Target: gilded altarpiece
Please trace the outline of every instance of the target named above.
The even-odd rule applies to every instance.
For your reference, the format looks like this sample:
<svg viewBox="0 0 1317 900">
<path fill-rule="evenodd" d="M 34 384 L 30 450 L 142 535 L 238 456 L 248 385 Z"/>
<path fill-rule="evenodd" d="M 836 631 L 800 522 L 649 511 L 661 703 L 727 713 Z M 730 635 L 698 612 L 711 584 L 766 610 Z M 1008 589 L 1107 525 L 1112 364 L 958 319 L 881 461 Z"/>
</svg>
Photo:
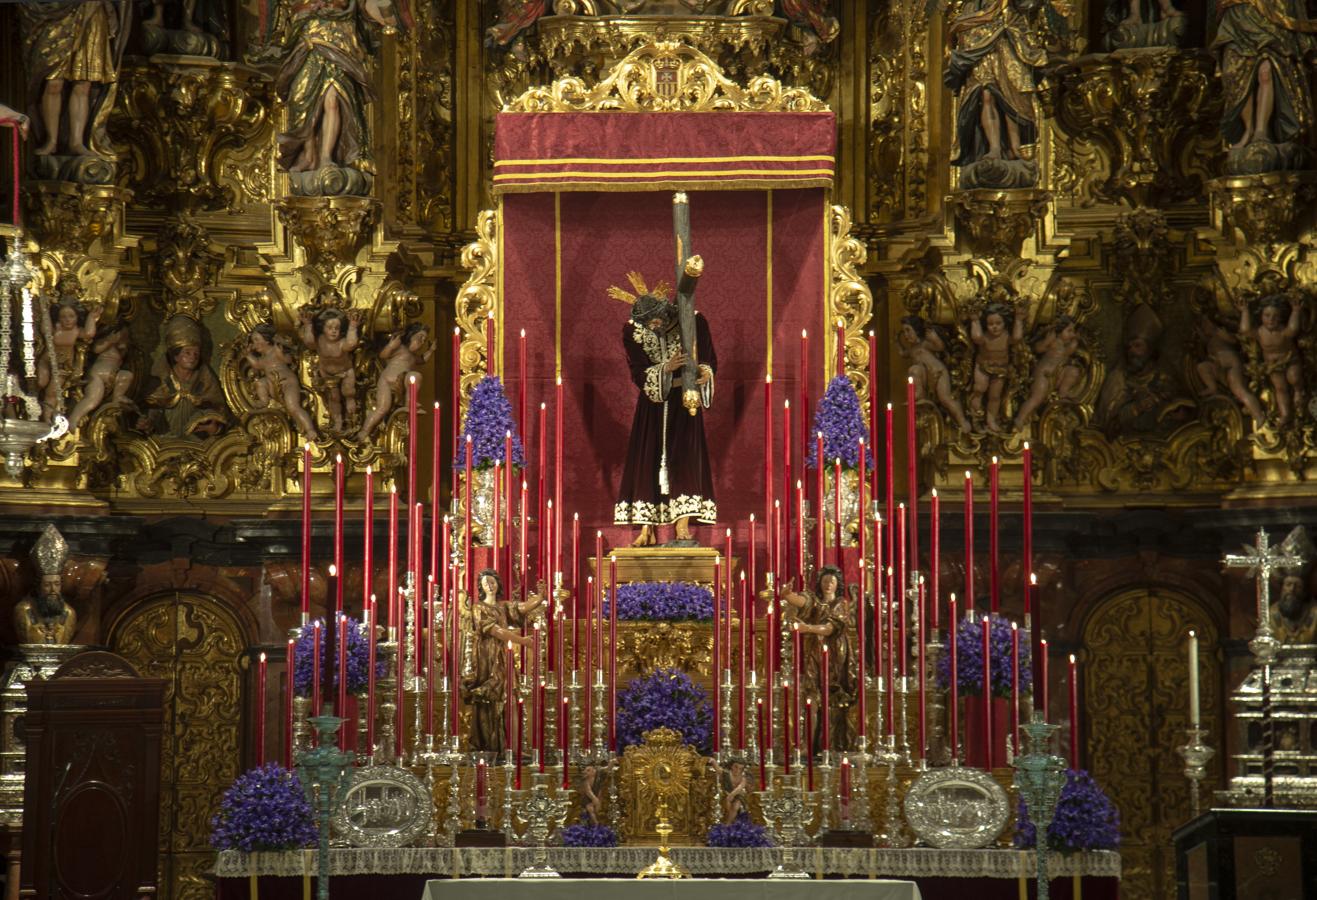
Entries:
<svg viewBox="0 0 1317 900">
<path fill-rule="evenodd" d="M 204 874 L 214 862 L 208 843 L 210 820 L 224 790 L 242 770 L 243 675 L 239 663 L 247 640 L 237 620 L 215 599 L 194 593 L 175 593 L 148 600 L 132 609 L 111 628 L 110 645 L 144 675 L 166 679 L 166 720 L 162 754 L 162 795 L 160 799 L 160 885 L 170 887 L 169 900 L 200 900 L 213 896 L 213 887 Z"/>
</svg>

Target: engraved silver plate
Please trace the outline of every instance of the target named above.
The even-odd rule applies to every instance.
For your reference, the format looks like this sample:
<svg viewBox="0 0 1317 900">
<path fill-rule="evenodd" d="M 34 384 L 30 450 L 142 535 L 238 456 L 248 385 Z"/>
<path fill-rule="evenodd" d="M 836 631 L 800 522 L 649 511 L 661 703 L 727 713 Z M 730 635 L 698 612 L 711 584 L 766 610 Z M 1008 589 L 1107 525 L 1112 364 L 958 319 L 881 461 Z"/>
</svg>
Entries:
<svg viewBox="0 0 1317 900">
<path fill-rule="evenodd" d="M 905 798 L 905 813 L 907 821 L 921 842 L 939 849 L 973 849 L 985 847 L 995 840 L 1006 824 L 1010 813 L 1008 797 L 1000 785 L 987 772 L 955 766 L 927 771 L 918 777 L 910 786 Z"/>
<path fill-rule="evenodd" d="M 406 846 L 426 832 L 433 814 L 433 801 L 422 782 L 410 772 L 396 767 L 373 766 L 358 769 L 352 777 L 343 802 L 336 811 L 333 822 L 336 833 L 356 847 L 393 848 Z"/>
</svg>

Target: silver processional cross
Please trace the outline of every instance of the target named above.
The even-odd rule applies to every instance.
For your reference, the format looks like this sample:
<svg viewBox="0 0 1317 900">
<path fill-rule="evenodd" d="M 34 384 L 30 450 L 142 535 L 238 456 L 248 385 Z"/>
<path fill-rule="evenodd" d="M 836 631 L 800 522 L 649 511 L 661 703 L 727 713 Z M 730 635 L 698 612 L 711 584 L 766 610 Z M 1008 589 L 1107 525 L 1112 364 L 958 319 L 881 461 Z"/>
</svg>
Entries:
<svg viewBox="0 0 1317 900">
<path fill-rule="evenodd" d="M 1258 603 L 1258 628 L 1256 636 L 1249 645 L 1259 663 L 1266 664 L 1274 660 L 1279 643 L 1273 635 L 1270 620 L 1270 579 L 1273 572 L 1301 566 L 1305 561 L 1299 549 L 1299 539 L 1297 530 L 1288 537 L 1276 551 L 1271 548 L 1268 535 L 1265 529 L 1258 529 L 1255 547 L 1245 545 L 1243 554 L 1226 554 L 1223 564 L 1228 568 L 1244 569 L 1256 578 Z"/>
</svg>

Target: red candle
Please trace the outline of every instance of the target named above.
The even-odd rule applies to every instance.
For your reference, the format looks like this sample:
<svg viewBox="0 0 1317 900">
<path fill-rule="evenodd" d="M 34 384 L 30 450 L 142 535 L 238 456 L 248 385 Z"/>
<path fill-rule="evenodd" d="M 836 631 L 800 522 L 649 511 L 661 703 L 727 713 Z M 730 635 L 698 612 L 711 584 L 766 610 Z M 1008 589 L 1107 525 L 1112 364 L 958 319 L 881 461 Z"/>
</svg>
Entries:
<svg viewBox="0 0 1317 900">
<path fill-rule="evenodd" d="M 398 648 L 396 668 L 395 695 L 396 722 L 394 748 L 394 758 L 400 761 L 403 757 L 403 750 L 406 738 L 406 724 L 404 715 L 405 705 L 405 686 L 407 681 L 404 665 L 405 637 L 401 632 L 398 636 Z M 403 601 L 401 591 L 397 597 L 398 609 L 398 617 L 400 624 L 404 619 L 402 607 Z"/>
<path fill-rule="evenodd" d="M 570 787 L 569 772 L 568 734 L 569 728 L 569 698 L 563 695 L 561 702 L 558 728 L 559 742 L 559 758 L 562 768 L 562 788 L 566 790 Z"/>
<path fill-rule="evenodd" d="M 418 411 L 417 402 L 418 380 L 415 374 L 407 376 L 407 408 L 408 422 L 407 443 L 408 465 L 407 473 L 408 495 L 408 513 L 416 506 L 417 486 L 417 460 L 418 438 L 417 421 Z M 408 571 L 418 573 L 420 569 L 419 562 L 412 556 L 409 544 Z M 415 582 L 419 591 L 420 583 L 418 578 Z M 418 553 L 420 545 L 416 544 Z"/>
<path fill-rule="evenodd" d="M 440 404 L 435 400 L 433 412 L 432 436 L 431 499 L 432 510 L 431 515 L 432 524 L 430 553 L 431 561 L 430 574 L 433 581 L 437 583 L 441 581 L 440 573 L 441 561 L 438 524 L 443 516 L 440 493 L 441 479 L 441 456 L 442 420 Z"/>
<path fill-rule="evenodd" d="M 874 611 L 872 639 L 874 643 L 875 666 L 874 671 L 875 677 L 881 681 L 885 672 L 884 664 L 885 660 L 884 640 L 885 630 L 885 614 L 883 608 L 884 574 L 883 563 L 883 522 L 880 514 L 875 514 L 873 518 L 874 531 L 873 552 L 874 559 L 873 572 L 873 585 Z"/>
<path fill-rule="evenodd" d="M 869 434 L 875 443 L 878 435 L 878 411 L 877 388 L 878 384 L 877 363 L 877 344 L 875 332 L 871 329 L 868 333 L 868 394 Z M 876 464 L 873 471 L 874 482 L 871 491 L 871 497 L 878 497 L 878 469 Z"/>
<path fill-rule="evenodd" d="M 302 623 L 305 624 L 309 616 L 310 602 L 311 544 L 311 524 L 312 520 L 311 509 L 311 443 L 304 444 L 302 467 L 302 529 L 301 582 L 301 613 Z"/>
<path fill-rule="evenodd" d="M 486 371 L 488 375 L 497 375 L 496 354 L 495 350 L 496 344 L 496 332 L 494 311 L 489 311 L 487 315 L 485 332 L 486 342 Z"/>
<path fill-rule="evenodd" d="M 812 792 L 814 788 L 813 769 L 814 769 L 813 736 L 814 731 L 812 698 L 806 698 L 805 727 L 806 735 L 805 742 L 806 748 L 805 752 L 807 771 L 807 790 Z"/>
<path fill-rule="evenodd" d="M 372 594 L 367 601 L 367 606 L 363 613 L 363 621 L 367 644 L 368 661 L 367 670 L 367 708 L 365 712 L 367 729 L 365 753 L 373 756 L 375 731 L 377 649 L 375 628 L 376 622 L 375 598 Z"/>
<path fill-rule="evenodd" d="M 1037 594 L 1037 574 L 1030 572 L 1026 596 L 1029 600 L 1029 604 L 1026 608 L 1026 624 L 1029 630 L 1028 640 L 1035 663 L 1031 668 L 1031 674 L 1034 679 L 1038 678 L 1038 673 L 1036 661 L 1040 655 L 1041 627 L 1041 609 L 1037 610 L 1037 614 L 1031 617 L 1028 612 Z M 1037 696 L 1036 688 L 1031 686 L 1031 694 Z"/>
<path fill-rule="evenodd" d="M 563 431 L 564 409 L 564 393 L 562 380 L 560 376 L 556 379 L 555 444 L 554 478 L 555 478 L 554 501 L 555 516 L 553 526 L 554 543 L 553 562 L 550 570 L 555 573 L 562 571 L 562 524 L 563 514 L 562 507 L 564 440 Z"/>
<path fill-rule="evenodd" d="M 322 699 L 321 686 L 322 626 L 321 620 L 316 620 L 313 624 L 312 669 L 312 716 L 318 716 L 322 713 L 321 704 Z"/>
<path fill-rule="evenodd" d="M 519 545 L 520 549 L 520 562 L 518 572 L 522 596 L 524 597 L 530 575 L 529 566 L 528 533 L 528 482 L 523 479 L 521 484 L 520 499 Z"/>
<path fill-rule="evenodd" d="M 1012 622 L 1011 675 L 1011 703 L 1010 726 L 1011 743 L 1015 754 L 1020 754 L 1020 727 L 1019 704 L 1020 698 L 1019 671 L 1020 667 L 1019 650 L 1019 630 L 1016 622 Z"/>
<path fill-rule="evenodd" d="M 495 552 L 495 568 L 500 569 L 504 576 L 504 583 L 509 585 L 509 597 L 512 593 L 510 586 L 515 583 L 512 562 L 514 503 L 514 494 L 515 488 L 514 479 L 515 461 L 512 432 L 508 429 L 505 433 L 503 464 L 503 480 L 502 489 L 506 504 L 503 521 L 501 540 L 506 552 L 502 557 Z"/>
<path fill-rule="evenodd" d="M 712 588 L 713 602 L 712 678 L 713 682 L 713 750 L 715 754 L 720 750 L 721 703 L 719 702 L 720 688 L 722 681 L 722 669 L 725 664 L 722 655 L 721 623 L 723 616 L 721 605 L 721 556 L 715 558 L 714 576 Z"/>
<path fill-rule="evenodd" d="M 816 573 L 825 563 L 825 538 L 826 530 L 824 476 L 826 464 L 824 454 L 824 434 L 820 431 L 815 434 L 816 447 L 815 484 L 816 541 L 814 563 Z"/>
<path fill-rule="evenodd" d="M 918 501 L 919 491 L 917 468 L 918 457 L 917 448 L 916 413 L 915 390 L 914 380 L 911 375 L 907 380 L 907 478 L 909 498 L 908 526 L 909 536 L 909 562 L 911 571 L 917 571 L 919 567 Z"/>
<path fill-rule="evenodd" d="M 749 582 L 752 593 L 757 583 L 756 577 L 757 573 L 756 523 L 755 514 L 751 513 L 749 517 L 749 538 L 748 545 L 749 567 Z"/>
<path fill-rule="evenodd" d="M 1047 639 L 1040 639 L 1039 644 L 1040 650 L 1037 661 L 1038 673 L 1037 689 L 1041 700 L 1035 704 L 1037 709 L 1042 712 L 1045 722 L 1048 718 L 1050 708 L 1049 699 L 1049 688 L 1048 669 L 1049 665 L 1048 644 Z"/>
<path fill-rule="evenodd" d="M 809 402 L 809 362 L 808 339 L 807 331 L 802 328 L 799 374 L 800 451 L 802 455 L 802 471 L 805 467 L 803 458 L 807 451 L 808 444 L 810 403 Z M 804 572 L 797 573 L 803 578 Z"/>
<path fill-rule="evenodd" d="M 335 569 L 340 573 L 344 572 L 343 562 L 344 556 L 344 501 L 345 497 L 344 484 L 344 467 L 341 455 L 335 455 L 334 483 L 335 499 L 334 542 L 333 552 Z M 344 610 L 343 584 L 346 578 L 340 578 L 335 586 L 334 602 L 336 615 Z"/>
<path fill-rule="evenodd" d="M 487 767 L 483 758 L 477 758 L 475 775 L 476 817 L 478 822 L 483 822 L 486 817 L 487 797 Z"/>
<path fill-rule="evenodd" d="M 763 428 L 764 444 L 764 467 L 765 521 L 770 528 L 773 503 L 773 437 L 772 404 L 773 396 L 771 372 L 765 375 L 764 388 L 764 424 Z M 752 578 L 752 588 L 754 583 Z"/>
<path fill-rule="evenodd" d="M 974 530 L 973 507 L 973 480 L 971 471 L 966 469 L 964 487 L 964 528 L 965 538 L 964 545 L 965 559 L 964 563 L 965 573 L 965 581 L 964 585 L 965 595 L 964 608 L 967 614 L 972 615 L 974 607 Z M 949 624 L 951 628 L 955 628 L 955 621 Z"/>
<path fill-rule="evenodd" d="M 725 606 L 727 613 L 725 621 L 725 632 L 723 636 L 725 643 L 725 667 L 730 671 L 732 663 L 733 576 L 732 537 L 731 528 L 727 528 L 725 535 L 725 558 L 727 562 L 725 585 Z"/>
<path fill-rule="evenodd" d="M 998 613 L 1000 604 L 999 583 L 999 467 L 999 458 L 993 455 L 989 471 L 990 493 L 990 612 Z"/>
<path fill-rule="evenodd" d="M 837 569 L 843 569 L 844 564 L 842 543 L 843 521 L 841 496 L 842 466 L 841 457 L 836 457 L 834 467 L 834 528 L 835 557 Z"/>
<path fill-rule="evenodd" d="M 930 568 L 930 586 L 931 626 L 933 633 L 939 630 L 940 564 L 940 502 L 936 487 L 931 490 L 930 529 L 931 533 Z"/>
<path fill-rule="evenodd" d="M 1070 654 L 1068 675 L 1070 728 L 1070 767 L 1075 770 L 1079 769 L 1079 732 L 1077 664 L 1075 654 Z"/>
<path fill-rule="evenodd" d="M 907 621 L 907 607 L 905 591 L 906 573 L 906 563 L 905 554 L 906 512 L 905 503 L 898 504 L 896 524 L 896 543 L 898 559 L 894 581 L 896 587 L 894 596 L 898 621 L 897 635 L 899 643 L 894 646 L 893 652 L 899 662 L 899 675 L 903 678 L 907 676 L 908 650 Z"/>
<path fill-rule="evenodd" d="M 1030 600 L 1029 577 L 1033 571 L 1032 484 L 1032 455 L 1029 441 L 1024 441 L 1022 455 L 1023 497 L 1023 558 L 1022 573 L 1024 577 L 1024 612 L 1026 619 L 1030 616 Z"/>
<path fill-rule="evenodd" d="M 610 603 L 609 644 L 610 648 L 609 661 L 609 737 L 610 751 L 615 753 L 617 749 L 616 723 L 617 665 L 618 646 L 617 639 L 617 561 L 615 555 L 610 557 Z"/>
<path fill-rule="evenodd" d="M 594 606 L 596 601 L 594 576 L 587 576 L 586 589 L 587 634 L 586 645 L 585 703 L 583 708 L 584 730 L 584 745 L 588 747 L 592 744 L 592 718 L 593 700 L 595 639 L 596 631 L 594 627 Z"/>
<path fill-rule="evenodd" d="M 927 669 L 926 664 L 927 630 L 925 580 L 920 575 L 917 586 L 917 597 L 918 637 L 920 645 L 918 656 L 918 742 L 917 751 L 919 760 L 925 760 L 927 745 L 927 701 L 926 690 Z"/>
<path fill-rule="evenodd" d="M 515 681 L 516 677 L 513 654 L 513 642 L 509 639 L 506 643 L 505 674 L 506 691 L 505 708 L 505 746 L 511 749 L 513 737 L 513 716 L 521 702 L 516 698 Z"/>
<path fill-rule="evenodd" d="M 797 538 L 796 549 L 797 562 L 796 573 L 802 588 L 804 587 L 805 559 L 805 543 L 804 508 L 805 504 L 803 482 L 798 479 L 796 485 Z"/>
<path fill-rule="evenodd" d="M 793 640 L 793 675 L 792 679 L 793 689 L 791 711 L 794 735 L 794 745 L 797 749 L 801 744 L 799 730 L 801 673 L 803 664 L 803 642 L 799 622 L 792 622 Z"/>
<path fill-rule="evenodd" d="M 985 768 L 991 769 L 993 765 L 993 732 L 992 709 L 990 638 L 990 619 L 985 615 L 982 619 L 982 638 L 983 678 L 981 688 L 981 694 L 984 724 L 984 750 Z"/>
<path fill-rule="evenodd" d="M 362 571 L 363 593 L 363 611 L 367 609 L 372 595 L 373 563 L 373 500 L 374 484 L 372 467 L 368 465 L 365 474 L 363 525 L 363 567 Z"/>
<path fill-rule="evenodd" d="M 738 713 L 737 750 L 745 750 L 746 691 L 747 681 L 747 658 L 750 641 L 747 627 L 748 617 L 748 603 L 745 574 L 743 570 L 740 574 L 740 613 L 741 619 L 738 670 Z"/>
<path fill-rule="evenodd" d="M 503 467 L 501 461 L 495 461 L 492 470 L 492 502 L 493 506 L 491 535 L 488 535 L 491 549 L 491 566 L 502 576 L 500 561 L 501 556 L 499 548 L 504 536 L 501 531 L 502 519 L 502 497 Z"/>
<path fill-rule="evenodd" d="M 540 403 L 538 425 L 539 429 L 538 444 L 538 493 L 537 508 L 540 525 L 539 541 L 537 551 L 537 580 L 550 578 L 549 566 L 550 561 L 548 525 L 549 513 L 548 498 L 546 494 L 547 460 L 547 404 Z"/>
<path fill-rule="evenodd" d="M 765 737 L 765 730 L 763 698 L 757 698 L 757 707 L 756 711 L 758 727 L 757 729 L 760 783 L 760 790 L 764 790 L 766 786 Z"/>
<path fill-rule="evenodd" d="M 793 743 L 792 737 L 794 720 L 792 701 L 793 692 L 791 683 L 789 679 L 784 679 L 782 685 L 782 695 L 784 726 L 784 751 L 783 756 L 784 774 L 791 775 L 791 750 Z"/>
<path fill-rule="evenodd" d="M 437 678 L 435 659 L 434 603 L 436 592 L 434 580 L 429 576 L 425 598 L 424 626 L 425 658 L 426 662 L 424 670 L 426 688 L 425 727 L 427 735 L 434 735 L 434 695 Z"/>
<path fill-rule="evenodd" d="M 515 706 L 516 713 L 515 778 L 514 789 L 520 791 L 522 787 L 522 777 L 524 742 L 524 701 L 518 696 Z"/>
<path fill-rule="evenodd" d="M 467 593 L 474 596 L 476 592 L 476 574 L 473 570 L 472 529 L 473 495 L 473 443 L 472 436 L 467 434 L 465 445 L 464 486 L 464 509 L 465 523 L 463 569 Z M 473 602 L 479 602 L 477 597 Z"/>
<path fill-rule="evenodd" d="M 840 782 L 841 816 L 844 821 L 849 821 L 850 817 L 851 787 L 851 766 L 848 758 L 843 757 L 840 767 Z"/>
<path fill-rule="evenodd" d="M 948 610 L 948 649 L 950 664 L 949 680 L 950 698 L 948 709 L 949 750 L 953 762 L 959 759 L 958 728 L 959 702 L 957 635 L 958 630 L 957 603 L 955 593 L 949 595 Z"/>
<path fill-rule="evenodd" d="M 894 540 L 896 536 L 894 527 L 896 510 L 895 504 L 893 455 L 894 451 L 893 428 L 894 415 L 892 403 L 887 403 L 885 411 L 885 500 L 886 518 L 888 525 L 886 548 L 886 557 L 889 563 L 889 573 L 896 558 Z M 890 601 L 894 603 L 899 586 L 894 578 L 889 575 L 887 588 Z"/>
<path fill-rule="evenodd" d="M 596 585 L 597 603 L 594 627 L 596 632 L 595 643 L 598 652 L 597 657 L 598 665 L 601 670 L 604 664 L 603 645 L 603 606 L 605 594 L 604 571 L 603 538 L 601 529 L 596 531 L 595 553 L 596 560 L 595 571 L 597 576 Z"/>
<path fill-rule="evenodd" d="M 342 717 L 347 717 L 347 659 L 348 629 L 346 613 L 339 613 L 338 618 L 337 643 L 337 670 L 338 700 L 336 714 Z M 340 748 L 346 750 L 347 730 L 340 730 Z"/>
<path fill-rule="evenodd" d="M 415 538 L 414 545 L 418 567 L 413 573 L 414 595 L 412 599 L 416 624 L 415 631 L 415 646 L 414 650 L 415 668 L 414 675 L 422 675 L 423 645 L 424 636 L 428 628 L 425 613 L 429 599 L 430 590 L 420 581 L 419 561 L 421 550 L 420 534 L 423 527 L 423 504 L 416 503 L 412 518 Z"/>
<path fill-rule="evenodd" d="M 531 742 L 534 749 L 542 750 L 542 742 L 540 738 L 540 729 L 542 724 L 544 712 L 542 698 L 540 690 L 541 624 L 537 619 L 532 625 L 532 656 L 531 673 L 533 730 Z M 541 763 L 543 757 L 541 752 Z"/>
<path fill-rule="evenodd" d="M 519 338 L 519 379 L 518 414 L 518 432 L 524 438 L 527 434 L 527 399 L 528 379 L 526 331 L 522 327 Z"/>
<path fill-rule="evenodd" d="M 822 703 L 821 714 L 822 748 L 826 760 L 830 747 L 830 678 L 829 649 L 825 643 L 821 649 L 821 691 Z"/>
<path fill-rule="evenodd" d="M 396 484 L 390 485 L 389 506 L 388 541 L 388 620 L 387 624 L 389 629 L 397 628 L 399 611 L 396 606 L 398 601 L 397 566 L 398 562 L 397 543 L 398 498 Z"/>
<path fill-rule="evenodd" d="M 792 471 L 791 406 L 788 398 L 783 405 L 783 468 L 784 474 L 783 487 L 784 491 L 783 496 L 786 506 L 783 522 L 785 532 L 781 535 L 784 545 L 791 546 L 790 536 L 792 517 L 793 490 Z M 789 570 L 794 559 L 787 559 L 788 571 L 779 571 L 775 574 L 790 577 L 798 573 Z"/>
<path fill-rule="evenodd" d="M 285 769 L 291 769 L 293 764 L 293 730 L 295 690 L 296 652 L 296 642 L 295 638 L 289 638 L 287 642 L 285 675 L 286 685 L 284 728 L 283 740 L 284 744 L 284 765 Z"/>
<path fill-rule="evenodd" d="M 580 671 L 580 643 L 581 595 L 579 577 L 579 562 L 580 528 L 579 513 L 573 513 L 572 543 L 572 557 L 571 561 L 573 604 L 572 614 L 573 620 L 573 656 L 572 671 Z"/>
<path fill-rule="evenodd" d="M 456 455 L 460 431 L 460 408 L 461 380 L 460 345 L 461 341 L 460 328 L 454 327 L 452 336 L 451 357 L 451 431 L 453 438 L 452 454 Z"/>
<path fill-rule="evenodd" d="M 257 675 L 255 736 L 256 766 L 264 766 L 265 756 L 265 736 L 267 669 L 267 658 L 265 652 L 259 653 Z"/>
<path fill-rule="evenodd" d="M 867 638 L 865 616 L 866 599 L 869 595 L 867 572 L 867 508 L 866 501 L 867 483 L 866 476 L 865 441 L 862 436 L 858 441 L 859 468 L 857 486 L 859 497 L 858 536 L 858 575 L 860 600 L 856 606 L 856 618 L 858 689 L 857 733 L 859 737 L 866 737 L 867 704 L 865 687 L 866 679 L 866 650 Z"/>
<path fill-rule="evenodd" d="M 766 670 L 765 691 L 771 705 L 775 666 L 775 651 L 777 640 L 776 620 L 775 615 L 776 597 L 769 601 L 766 612 L 765 655 Z M 770 704 L 770 713 L 761 728 L 761 734 L 763 738 L 763 746 L 769 748 L 774 747 L 773 732 L 773 718 Z"/>
</svg>

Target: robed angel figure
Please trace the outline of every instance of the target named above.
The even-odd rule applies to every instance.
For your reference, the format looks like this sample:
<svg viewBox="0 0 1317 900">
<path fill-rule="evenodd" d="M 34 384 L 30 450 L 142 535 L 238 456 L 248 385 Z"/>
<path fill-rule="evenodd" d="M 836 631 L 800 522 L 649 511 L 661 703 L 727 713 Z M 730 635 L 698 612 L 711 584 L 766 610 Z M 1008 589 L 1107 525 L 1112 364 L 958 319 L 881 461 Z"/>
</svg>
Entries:
<svg viewBox="0 0 1317 900">
<path fill-rule="evenodd" d="M 614 518 L 615 524 L 642 526 L 633 546 L 657 544 L 657 526 L 674 523 L 677 545 L 694 545 L 691 523 L 715 524 L 717 512 L 702 413 L 712 401 L 717 360 L 707 319 L 690 305 L 696 283 L 704 268 L 700 257 L 691 255 L 682 260 L 677 303 L 668 301 L 668 287 L 661 283 L 650 290 L 637 272 L 628 275 L 636 294 L 614 286 L 609 295 L 631 304 L 631 316 L 622 329 L 622 342 L 633 382 L 639 392 Z M 685 304 L 686 316 L 679 310 Z"/>
</svg>

